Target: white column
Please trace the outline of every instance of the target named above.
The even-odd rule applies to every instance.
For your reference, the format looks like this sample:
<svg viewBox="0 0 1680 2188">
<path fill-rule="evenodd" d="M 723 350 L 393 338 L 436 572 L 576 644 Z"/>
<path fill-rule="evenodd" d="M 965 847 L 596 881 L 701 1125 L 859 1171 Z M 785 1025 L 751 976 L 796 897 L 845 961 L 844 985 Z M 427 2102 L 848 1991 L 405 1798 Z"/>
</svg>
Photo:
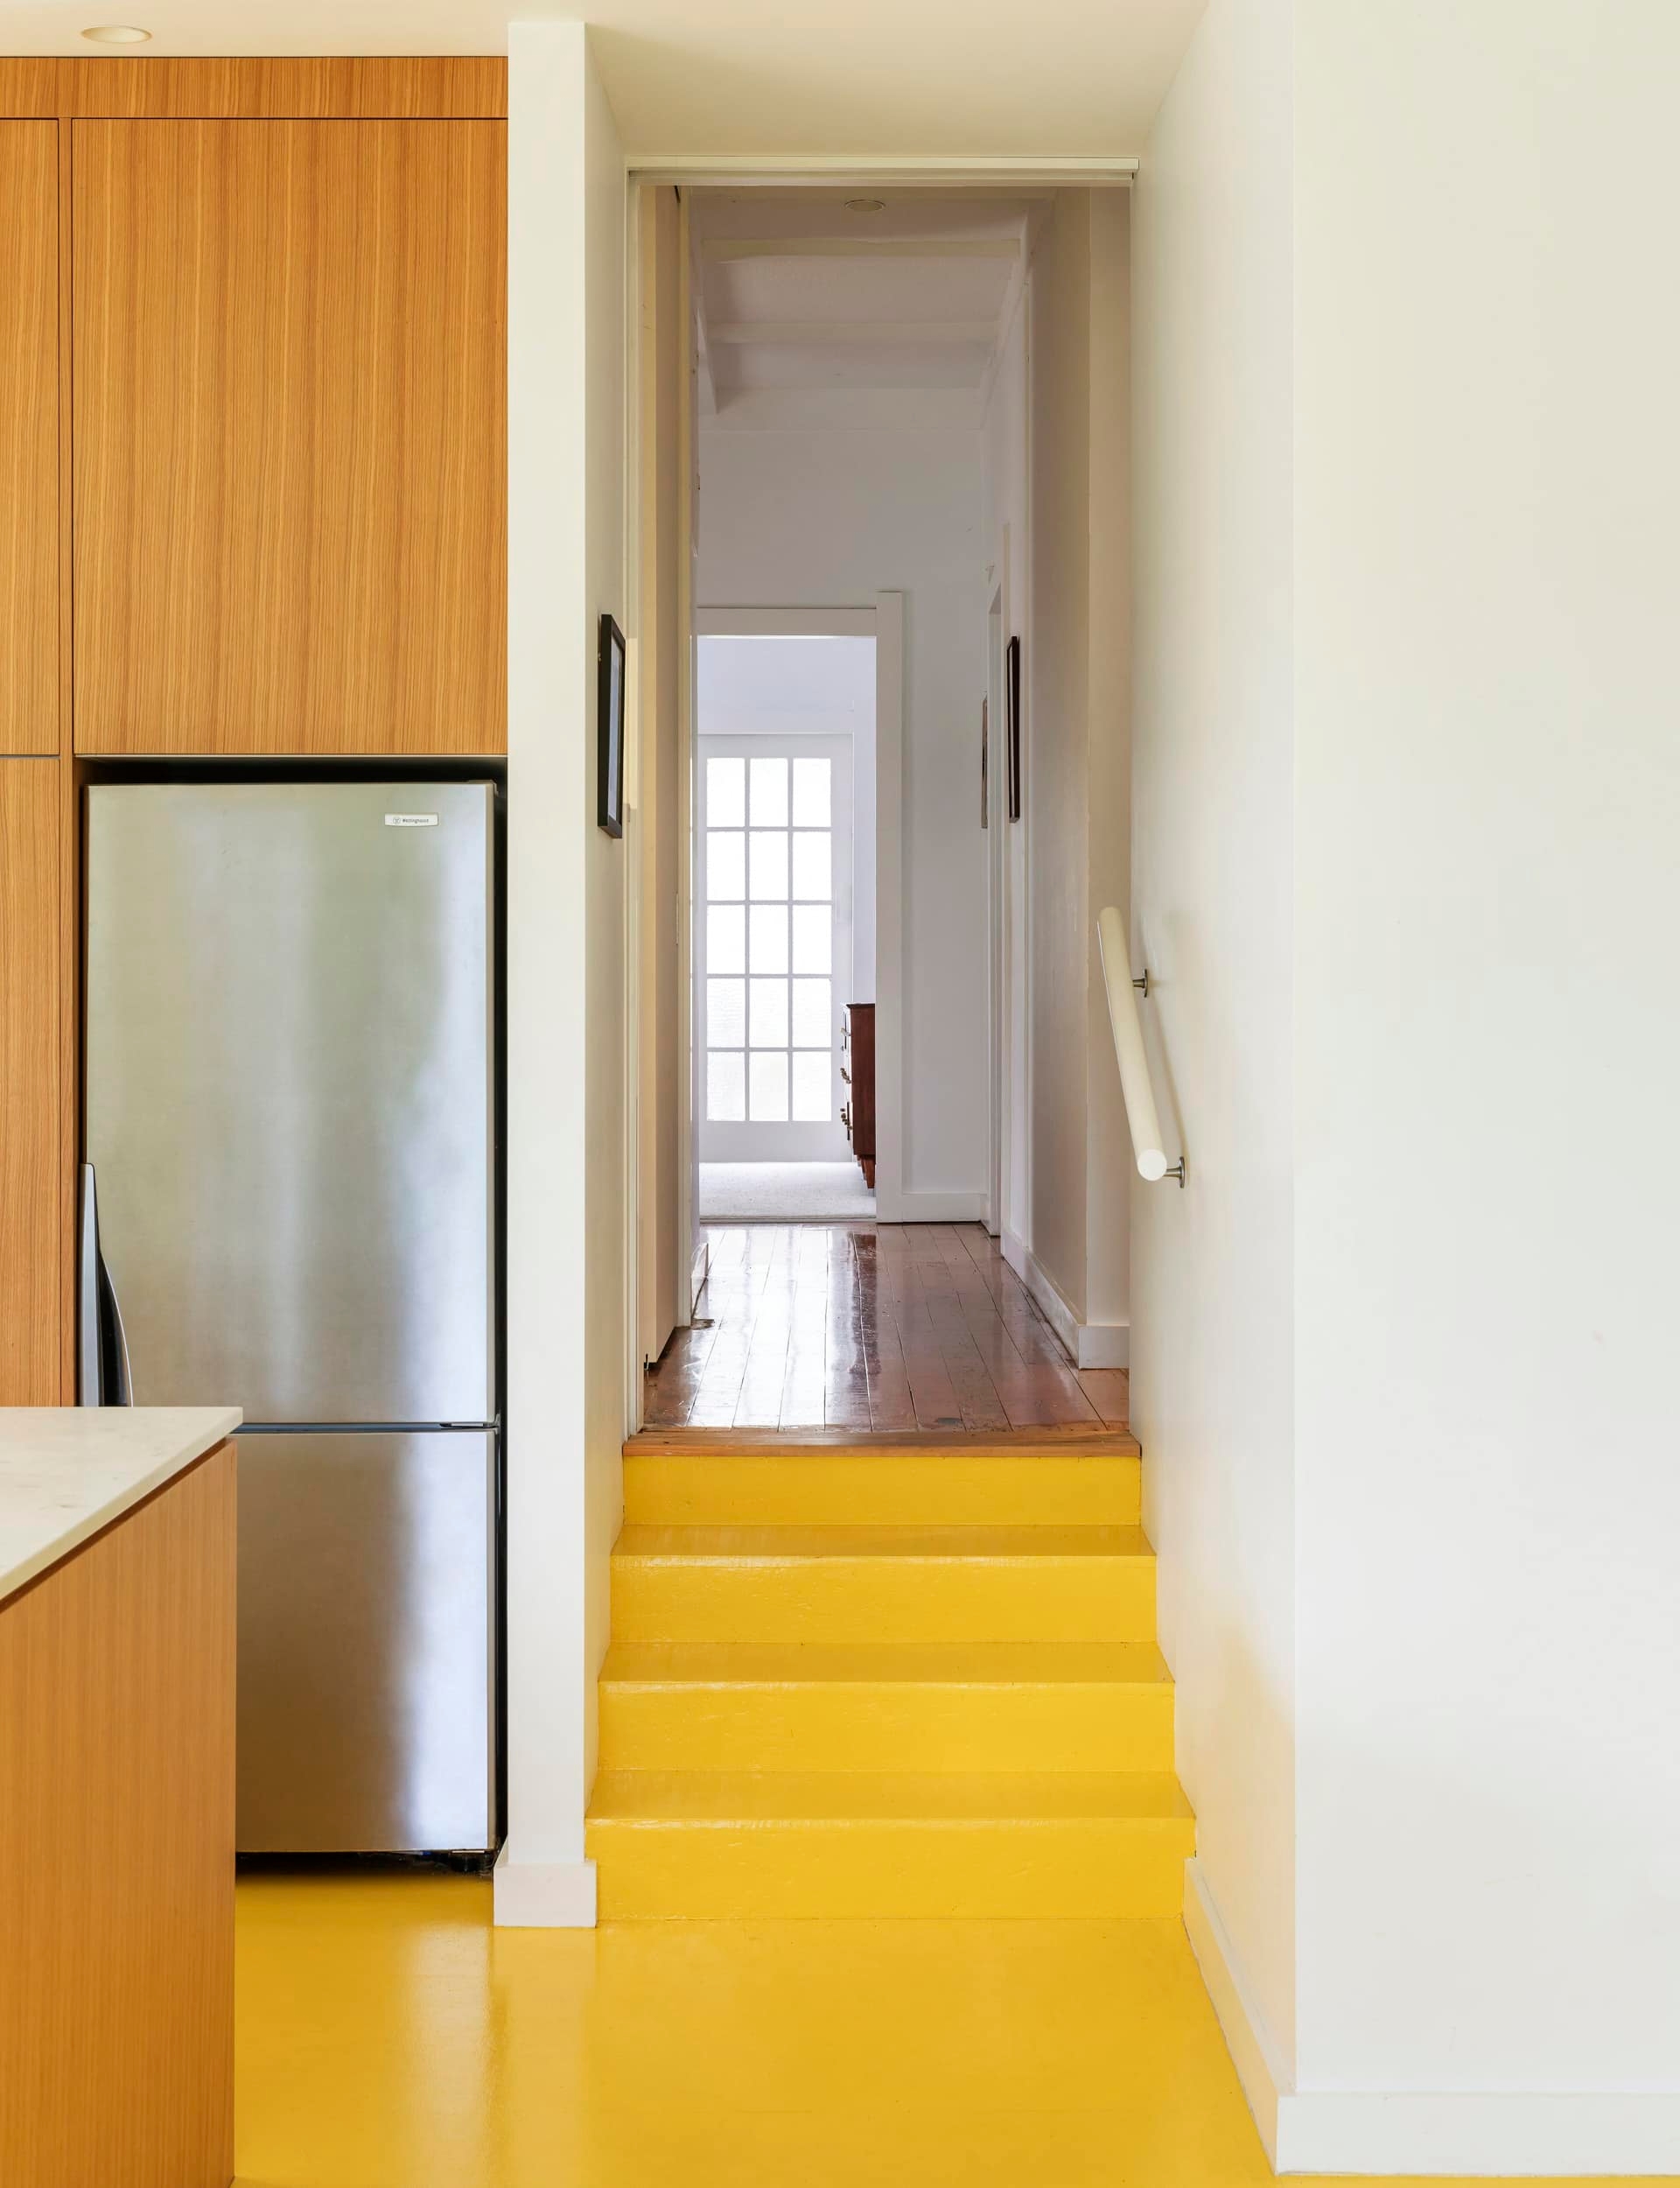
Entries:
<svg viewBox="0 0 1680 2188">
<path fill-rule="evenodd" d="M 594 630 L 621 581 L 624 184 L 621 152 L 580 24 L 518 22 L 510 25 L 508 151 L 509 762 L 508 915 L 508 1840 L 495 1873 L 498 1923 L 585 1926 L 595 1920 L 594 1871 L 584 1856 L 584 1815 L 593 1768 L 594 1684 L 606 1632 L 606 1553 L 618 1524 L 619 1442 L 623 1434 L 622 1285 L 599 1261 L 622 1251 L 622 1129 L 601 1114 L 621 1100 L 623 873 L 620 849 L 594 829 Z"/>
</svg>

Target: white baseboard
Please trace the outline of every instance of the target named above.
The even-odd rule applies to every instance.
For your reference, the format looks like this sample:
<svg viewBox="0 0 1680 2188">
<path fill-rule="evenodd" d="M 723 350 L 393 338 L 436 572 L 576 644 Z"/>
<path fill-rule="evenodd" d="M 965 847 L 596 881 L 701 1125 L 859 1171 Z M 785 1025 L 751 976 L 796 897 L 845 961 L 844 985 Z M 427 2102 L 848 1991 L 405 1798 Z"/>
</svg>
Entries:
<svg viewBox="0 0 1680 2188">
<path fill-rule="evenodd" d="M 1671 2177 L 1680 2171 L 1680 2092 L 1370 2093 L 1321 2090 L 1294 2093 L 1279 2100 L 1278 2172 L 1292 2175 L 1339 2173 L 1420 2177 Z"/>
<path fill-rule="evenodd" d="M 1005 1259 L 1015 1271 L 1051 1324 L 1075 1365 L 1082 1368 L 1130 1368 L 1130 1329 L 1128 1324 L 1082 1322 L 1049 1275 L 1021 1240 L 1012 1232 L 1004 1231 L 1001 1242 Z"/>
<path fill-rule="evenodd" d="M 1680 2092 L 1367 2092 L 1293 2087 L 1280 2071 L 1278 2052 L 1254 2007 L 1197 1859 L 1186 1862 L 1186 1928 L 1270 2163 L 1278 2175 L 1596 2177 L 1680 2174 Z"/>
<path fill-rule="evenodd" d="M 1278 2108 L 1281 2091 L 1286 2085 L 1278 2063 L 1278 2056 L 1249 1998 L 1221 1918 L 1210 1895 L 1199 1860 L 1194 1855 L 1186 1861 L 1184 1925 L 1270 2163 L 1278 2170 Z"/>
<path fill-rule="evenodd" d="M 593 1862 L 526 1863 L 509 1860 L 510 1846 L 505 1843 L 493 1869 L 494 1920 L 497 1927 L 587 1928 L 597 1925 L 596 1866 Z"/>
<path fill-rule="evenodd" d="M 1130 1325 L 1123 1323 L 1087 1323 L 1079 1324 L 1075 1353 L 1076 1364 L 1082 1368 L 1115 1368 L 1130 1370 Z"/>
<path fill-rule="evenodd" d="M 984 1191 L 962 1192 L 906 1189 L 894 1196 L 884 1195 L 877 1187 L 877 1221 L 901 1223 L 962 1223 L 984 1221 L 985 1209 Z"/>
</svg>

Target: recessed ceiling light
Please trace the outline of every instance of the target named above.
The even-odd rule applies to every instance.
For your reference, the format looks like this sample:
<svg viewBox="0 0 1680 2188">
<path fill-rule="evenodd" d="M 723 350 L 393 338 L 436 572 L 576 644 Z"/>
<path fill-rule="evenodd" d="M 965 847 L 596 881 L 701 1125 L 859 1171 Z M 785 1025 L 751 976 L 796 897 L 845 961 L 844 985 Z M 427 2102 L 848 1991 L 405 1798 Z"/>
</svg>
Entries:
<svg viewBox="0 0 1680 2188">
<path fill-rule="evenodd" d="M 83 38 L 93 42 L 109 45 L 135 45 L 150 41 L 152 34 L 147 30 L 137 26 L 120 25 L 104 25 L 84 29 L 80 33 Z"/>
<path fill-rule="evenodd" d="M 851 197 L 844 201 L 847 209 L 860 214 L 877 214 L 886 210 L 886 201 L 878 198 L 866 197 Z"/>
</svg>

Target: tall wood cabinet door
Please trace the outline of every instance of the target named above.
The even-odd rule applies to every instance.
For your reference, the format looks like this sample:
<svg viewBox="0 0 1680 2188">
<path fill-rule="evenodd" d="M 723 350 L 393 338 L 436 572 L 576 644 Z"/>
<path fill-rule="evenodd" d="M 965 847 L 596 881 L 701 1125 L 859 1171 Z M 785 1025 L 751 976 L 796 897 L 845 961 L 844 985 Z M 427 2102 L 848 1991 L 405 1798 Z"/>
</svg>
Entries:
<svg viewBox="0 0 1680 2188">
<path fill-rule="evenodd" d="M 506 130 L 500 121 L 80 121 L 74 125 L 74 689 L 77 749 L 92 754 L 485 754 L 506 749 Z"/>
<path fill-rule="evenodd" d="M 59 887 L 60 764 L 52 759 L 0 758 L 0 1405 L 57 1405 L 60 1399 L 60 1185 L 61 1113 Z"/>
<path fill-rule="evenodd" d="M 59 197 L 57 122 L 50 120 L 0 120 L 0 754 L 52 754 L 59 751 L 60 666 L 60 611 Z"/>
</svg>

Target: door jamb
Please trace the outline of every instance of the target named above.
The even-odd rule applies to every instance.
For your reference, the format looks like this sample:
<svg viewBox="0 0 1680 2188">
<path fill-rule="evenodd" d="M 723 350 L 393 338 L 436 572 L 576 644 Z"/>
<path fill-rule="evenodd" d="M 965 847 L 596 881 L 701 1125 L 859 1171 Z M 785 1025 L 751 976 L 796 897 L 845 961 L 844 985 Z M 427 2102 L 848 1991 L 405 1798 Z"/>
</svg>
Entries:
<svg viewBox="0 0 1680 2188">
<path fill-rule="evenodd" d="M 695 636 L 870 636 L 875 640 L 876 693 L 874 733 L 875 863 L 874 887 L 877 1151 L 875 1193 L 878 1221 L 900 1220 L 903 1131 L 901 1006 L 902 847 L 902 593 L 877 593 L 873 607 L 696 607 L 693 620 Z M 688 722 L 690 740 L 697 747 L 699 726 L 696 709 Z M 696 971 L 691 943 L 689 967 L 690 983 Z"/>
<path fill-rule="evenodd" d="M 966 188 L 996 184 L 1013 191 L 1066 187 L 1129 187 L 1139 169 L 1136 157 L 1027 158 L 993 156 L 825 157 L 800 159 L 684 155 L 626 155 L 626 219 L 634 239 L 643 185 L 718 187 L 824 186 Z M 884 877 L 901 908 L 903 858 L 898 800 L 880 797 L 882 779 L 902 782 L 903 595 L 880 593 L 877 599 L 877 1075 L 894 1086 L 894 1099 L 878 1105 L 877 1206 L 879 1220 L 903 1220 L 902 1001 L 896 964 L 889 964 Z M 626 417 L 634 415 L 640 372 L 640 270 L 633 242 L 626 257 Z M 638 600 L 640 561 L 639 481 L 634 444 L 626 434 L 625 474 L 626 598 Z M 626 1249 L 631 1270 L 628 1297 L 635 1297 L 634 1267 L 640 1244 L 640 1180 L 634 1161 L 625 1198 Z M 627 1423 L 640 1424 L 641 1372 L 634 1318 L 629 1318 Z M 692 513 L 696 470 L 695 406 L 691 391 L 683 407 L 684 452 L 690 490 L 684 505 Z M 633 1020 L 640 1009 L 639 968 L 634 957 L 626 957 L 626 1006 Z M 690 1102 L 684 1145 L 691 1148 L 698 1085 L 690 1040 Z M 684 326 L 691 324 L 690 254 L 682 259 Z M 690 755 L 696 749 L 691 705 L 683 727 Z M 690 612 L 686 660 L 691 664 L 696 618 Z M 692 935 L 683 952 L 692 978 Z M 690 1210 L 690 1234 L 697 1240 L 698 1223 Z M 891 829 L 884 832 L 880 819 L 890 809 Z M 1006 1150 L 1003 1186 L 1008 1197 Z M 689 234 L 685 197 L 682 228 Z"/>
</svg>

